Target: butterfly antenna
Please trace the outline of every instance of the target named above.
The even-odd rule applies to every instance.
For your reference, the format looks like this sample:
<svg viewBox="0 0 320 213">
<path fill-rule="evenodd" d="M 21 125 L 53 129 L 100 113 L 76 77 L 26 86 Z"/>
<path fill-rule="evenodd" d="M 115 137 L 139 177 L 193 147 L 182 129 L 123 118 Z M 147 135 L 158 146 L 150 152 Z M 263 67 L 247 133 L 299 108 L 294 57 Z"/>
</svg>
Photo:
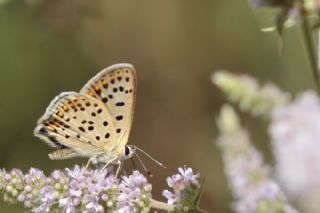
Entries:
<svg viewBox="0 0 320 213">
<path fill-rule="evenodd" d="M 136 156 L 138 160 L 142 166 L 144 170 L 148 175 L 148 177 L 149 175 L 152 179 L 153 175 L 147 168 L 137 153 L 135 153 Z"/>
<path fill-rule="evenodd" d="M 131 162 L 132 162 L 133 170 L 136 170 L 136 167 L 134 162 L 132 158 L 130 158 Z"/>
<path fill-rule="evenodd" d="M 130 145 L 141 152 L 151 159 L 153 161 L 159 165 L 160 166 L 164 168 L 168 168 L 165 166 L 160 162 L 152 157 L 147 153 L 138 147 L 134 145 Z"/>
</svg>

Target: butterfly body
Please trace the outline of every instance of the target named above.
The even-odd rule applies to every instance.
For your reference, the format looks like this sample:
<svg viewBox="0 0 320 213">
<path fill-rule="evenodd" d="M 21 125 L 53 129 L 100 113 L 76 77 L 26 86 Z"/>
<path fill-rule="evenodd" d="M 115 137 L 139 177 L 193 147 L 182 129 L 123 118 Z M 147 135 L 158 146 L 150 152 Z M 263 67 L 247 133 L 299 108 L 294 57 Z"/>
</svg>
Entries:
<svg viewBox="0 0 320 213">
<path fill-rule="evenodd" d="M 50 159 L 57 160 L 75 157 L 87 157 L 94 162 L 100 162 L 108 164 L 119 162 L 131 157 L 135 150 L 131 147 L 126 145 L 128 140 L 132 124 L 136 90 L 136 73 L 134 67 L 129 64 L 116 64 L 105 69 L 100 72 L 94 77 L 78 92 L 64 92 L 54 98 L 47 108 L 45 113 L 38 121 L 34 134 L 56 150 L 49 154 Z"/>
</svg>

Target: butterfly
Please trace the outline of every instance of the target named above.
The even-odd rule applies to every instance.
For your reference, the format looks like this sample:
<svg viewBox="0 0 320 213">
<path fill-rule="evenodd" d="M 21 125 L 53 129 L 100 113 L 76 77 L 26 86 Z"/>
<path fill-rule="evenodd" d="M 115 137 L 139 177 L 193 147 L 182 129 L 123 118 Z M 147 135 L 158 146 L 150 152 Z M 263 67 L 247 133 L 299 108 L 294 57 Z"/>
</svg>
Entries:
<svg viewBox="0 0 320 213">
<path fill-rule="evenodd" d="M 91 160 L 94 163 L 105 163 L 105 165 L 118 163 L 133 156 L 135 152 L 135 146 L 126 145 L 128 140 L 132 124 L 137 86 L 136 73 L 135 69 L 132 65 L 123 63 L 113 65 L 104 69 L 86 83 L 80 92 L 63 92 L 52 100 L 42 117 L 38 120 L 37 125 L 34 131 L 34 135 L 38 137 L 55 149 L 49 156 L 50 159 L 55 160 L 67 159 L 75 157 L 89 157 L 88 165 Z"/>
</svg>

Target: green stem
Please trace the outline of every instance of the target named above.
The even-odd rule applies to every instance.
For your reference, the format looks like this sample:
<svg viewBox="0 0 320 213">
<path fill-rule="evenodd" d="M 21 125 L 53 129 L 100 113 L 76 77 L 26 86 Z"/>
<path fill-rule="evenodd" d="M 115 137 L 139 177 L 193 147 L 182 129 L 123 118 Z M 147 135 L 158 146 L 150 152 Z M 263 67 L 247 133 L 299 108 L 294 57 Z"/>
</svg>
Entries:
<svg viewBox="0 0 320 213">
<path fill-rule="evenodd" d="M 312 40 L 312 36 L 311 29 L 310 27 L 306 9 L 305 10 L 303 0 L 301 0 L 301 6 L 300 10 L 301 14 L 301 24 L 303 35 L 304 40 L 306 49 L 310 63 L 313 76 L 316 86 L 318 93 L 319 95 L 320 93 L 320 83 L 319 72 L 317 62 L 317 58 L 313 44 Z"/>
<path fill-rule="evenodd" d="M 173 212 L 175 208 L 174 205 L 172 205 L 159 201 L 152 199 L 151 202 L 151 207 L 154 208 L 164 210 L 168 212 Z"/>
<path fill-rule="evenodd" d="M 176 210 L 174 205 L 172 205 L 159 201 L 152 199 L 151 200 L 151 208 L 163 210 L 169 212 L 175 212 L 175 210 Z M 197 210 L 190 210 L 187 212 L 192 213 L 209 213 L 205 211 L 200 209 L 195 209 Z"/>
</svg>

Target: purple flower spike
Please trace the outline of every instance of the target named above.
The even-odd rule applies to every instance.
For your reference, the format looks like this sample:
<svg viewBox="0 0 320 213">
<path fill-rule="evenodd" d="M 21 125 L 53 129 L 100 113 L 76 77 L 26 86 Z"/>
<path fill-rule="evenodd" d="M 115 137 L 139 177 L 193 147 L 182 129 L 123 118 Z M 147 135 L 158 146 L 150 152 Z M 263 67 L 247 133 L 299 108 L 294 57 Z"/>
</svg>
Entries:
<svg viewBox="0 0 320 213">
<path fill-rule="evenodd" d="M 66 209 L 65 212 L 73 212 L 77 209 L 81 209 L 85 212 L 104 212 L 105 206 L 110 209 L 113 209 L 115 206 L 115 197 L 117 192 L 116 179 L 114 175 L 110 173 L 108 169 L 101 169 L 93 170 L 82 168 L 76 166 L 71 170 L 67 170 L 67 175 L 69 178 L 69 191 L 68 196 L 60 200 L 59 206 Z"/>
<path fill-rule="evenodd" d="M 120 213 L 133 212 L 148 212 L 150 208 L 151 192 L 152 188 L 151 184 L 148 183 L 146 178 L 140 173 L 138 171 L 134 171 L 133 174 L 128 177 L 123 177 L 123 179 L 120 185 L 119 186 L 120 194 L 118 198 L 118 211 L 116 211 Z"/>
<path fill-rule="evenodd" d="M 167 198 L 167 203 L 173 205 L 175 205 L 178 209 L 187 210 L 193 209 L 197 208 L 198 197 L 200 193 L 200 191 L 199 174 L 194 174 L 192 169 L 190 168 L 181 168 L 181 167 L 178 169 L 179 173 L 167 178 L 167 183 L 170 188 L 173 188 L 174 193 L 170 192 L 171 191 L 165 190 L 163 192 L 163 196 Z"/>
<path fill-rule="evenodd" d="M 173 175 L 172 177 L 168 177 L 167 180 L 168 186 L 172 188 L 176 188 L 178 190 L 182 190 L 186 188 L 186 186 L 187 186 L 191 184 L 198 186 L 199 186 L 199 184 L 198 180 L 199 174 L 194 175 L 192 169 L 190 168 L 186 168 L 182 169 L 181 167 L 177 170 L 181 173 L 179 174 Z"/>
<path fill-rule="evenodd" d="M 276 174 L 280 182 L 284 187 L 290 198 L 296 201 L 301 208 L 306 212 L 319 212 L 320 205 L 319 201 L 320 193 L 320 143 L 320 100 L 317 94 L 311 91 L 306 91 L 299 95 L 291 102 L 278 109 L 273 115 L 273 119 L 270 128 L 270 132 L 272 140 L 273 150 L 276 162 Z"/>
<path fill-rule="evenodd" d="M 20 192 L 24 189 L 24 184 L 23 175 L 21 171 L 16 169 L 14 169 L 9 172 L 8 174 L 5 170 L 1 170 L 0 173 L 0 190 L 3 191 L 3 198 L 5 202 L 13 203 L 17 202 L 16 201 L 19 197 Z"/>
<path fill-rule="evenodd" d="M 24 180 L 25 184 L 24 189 L 20 195 L 18 196 L 19 201 L 24 202 L 24 205 L 29 208 L 40 204 L 40 200 L 39 200 L 41 189 L 45 186 L 46 182 L 46 178 L 42 171 L 39 170 L 34 168 L 31 168 L 28 173 L 24 176 Z"/>
<path fill-rule="evenodd" d="M 151 208 L 160 209 L 170 211 L 177 209 L 176 206 L 153 200 L 151 192 L 152 188 L 151 184 L 147 181 L 146 177 L 137 171 L 134 171 L 132 175 L 122 177 L 121 181 L 116 178 L 113 172 L 109 168 L 103 169 L 90 169 L 75 165 L 72 169 L 58 170 L 53 171 L 50 176 L 46 177 L 41 170 L 32 168 L 25 176 L 19 169 L 14 169 L 9 172 L 0 169 L 0 194 L 7 203 L 20 202 L 24 203 L 25 207 L 30 208 L 32 212 L 43 213 L 55 212 L 72 213 L 80 212 L 91 213 L 102 213 L 106 212 L 123 213 L 144 213 L 149 212 Z M 191 169 L 183 169 L 179 168 L 179 174 L 171 178 L 172 187 L 178 186 L 177 190 L 181 190 L 185 193 L 190 193 L 184 189 L 193 186 L 199 186 L 197 175 L 194 175 Z M 189 198 L 187 194 L 179 197 Z M 176 195 L 172 194 L 172 199 L 176 199 Z M 180 203 L 175 200 L 171 204 Z M 194 197 L 193 193 L 190 197 Z"/>
<path fill-rule="evenodd" d="M 251 143 L 248 133 L 242 129 L 237 115 L 231 106 L 225 105 L 221 111 L 219 122 L 221 134 L 218 140 L 219 147 L 222 151 L 225 170 L 233 196 L 235 197 L 237 201 L 234 206 L 237 213 L 275 212 L 292 213 L 298 213 L 295 209 L 291 207 L 276 181 L 272 177 L 270 167 L 264 163 L 263 157 Z"/>
<path fill-rule="evenodd" d="M 41 204 L 37 207 L 32 210 L 35 212 L 51 212 L 55 210 L 58 210 L 58 201 L 66 196 L 68 192 L 68 179 L 63 172 L 59 171 L 60 170 L 56 170 L 51 173 L 51 175 L 47 180 L 47 185 L 46 185 L 41 189 L 40 194 L 40 198 Z"/>
</svg>

